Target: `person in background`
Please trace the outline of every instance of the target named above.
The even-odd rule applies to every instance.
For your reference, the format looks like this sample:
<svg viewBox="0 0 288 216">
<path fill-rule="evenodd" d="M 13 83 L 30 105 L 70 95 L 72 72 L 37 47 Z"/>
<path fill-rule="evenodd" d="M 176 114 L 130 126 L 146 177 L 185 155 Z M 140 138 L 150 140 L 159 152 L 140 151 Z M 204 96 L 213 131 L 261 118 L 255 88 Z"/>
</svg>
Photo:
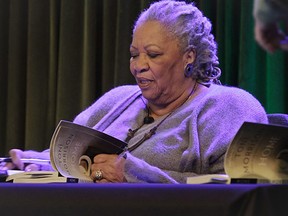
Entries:
<svg viewBox="0 0 288 216">
<path fill-rule="evenodd" d="M 255 23 L 254 28 L 255 39 L 262 48 L 267 51 L 271 53 L 279 49 L 281 50 L 288 51 L 288 38 L 285 32 L 281 30 L 281 25 L 283 25 L 283 28 L 287 30 L 288 26 L 288 0 L 254 0 L 254 7 L 253 11 L 254 19 Z"/>
<path fill-rule="evenodd" d="M 159 183 L 185 183 L 187 177 L 199 175 L 218 173 L 224 173 L 224 156 L 228 146 L 244 121 L 264 123 L 268 123 L 266 113 L 259 101 L 249 93 L 239 88 L 221 85 L 219 79 L 221 72 L 218 66 L 217 45 L 211 32 L 211 23 L 193 3 L 186 3 L 182 1 L 165 0 L 152 3 L 148 9 L 143 11 L 135 23 L 130 50 L 131 55 L 130 64 L 130 70 L 138 85 L 128 85 L 116 87 L 105 94 L 89 107 L 78 115 L 73 121 L 78 124 L 84 125 L 104 132 L 128 143 L 128 150 L 125 157 L 119 159 L 118 155 L 101 154 L 95 155 L 91 170 L 91 178 L 98 183 L 114 182 Z M 6 168 L 25 168 L 19 159 L 25 157 L 47 158 L 49 154 L 49 149 L 44 152 L 26 151 L 14 149 L 9 151 L 14 163 L 5 164 Z M 28 168 L 38 169 L 37 165 L 31 164 Z"/>
</svg>

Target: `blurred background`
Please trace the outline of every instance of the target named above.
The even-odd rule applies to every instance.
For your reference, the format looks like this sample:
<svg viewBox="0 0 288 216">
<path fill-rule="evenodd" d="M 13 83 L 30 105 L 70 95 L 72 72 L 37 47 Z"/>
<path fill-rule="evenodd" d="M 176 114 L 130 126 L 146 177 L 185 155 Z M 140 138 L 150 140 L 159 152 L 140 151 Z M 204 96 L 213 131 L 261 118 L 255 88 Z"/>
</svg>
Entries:
<svg viewBox="0 0 288 216">
<path fill-rule="evenodd" d="M 43 150 L 48 147 L 53 132 L 60 119 L 73 120 L 76 115 L 88 106 L 105 92 L 116 86 L 127 84 L 134 84 L 134 80 L 129 70 L 129 62 L 130 56 L 129 49 L 134 21 L 142 10 L 154 1 L 148 0 L 19 0 L 0 0 L 0 155 L 7 155 L 8 150 L 12 148 Z M 196 0 L 195 3 L 211 21 L 213 25 L 213 32 L 218 43 L 218 52 L 222 73 L 221 84 L 241 87 L 255 96 L 262 104 L 269 113 L 288 113 L 287 80 L 288 72 L 287 53 L 280 51 L 273 54 L 268 54 L 259 47 L 254 40 L 253 29 L 254 24 L 252 15 L 253 1 L 249 0 Z"/>
</svg>

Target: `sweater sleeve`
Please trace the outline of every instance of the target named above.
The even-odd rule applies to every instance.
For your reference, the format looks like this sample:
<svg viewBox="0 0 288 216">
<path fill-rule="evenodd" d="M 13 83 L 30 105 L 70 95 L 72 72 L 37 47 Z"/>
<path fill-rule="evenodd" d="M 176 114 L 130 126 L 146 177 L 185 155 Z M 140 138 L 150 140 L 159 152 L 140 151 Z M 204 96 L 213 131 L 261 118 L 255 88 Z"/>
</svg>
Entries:
<svg viewBox="0 0 288 216">
<path fill-rule="evenodd" d="M 169 175 L 169 171 L 167 172 L 164 170 L 159 169 L 158 167 L 149 165 L 147 162 L 136 157 L 135 157 L 128 153 L 127 155 L 124 173 L 126 180 L 131 183 L 173 183 L 175 184 L 179 182 Z"/>
<path fill-rule="evenodd" d="M 116 87 L 115 88 L 107 92 L 90 106 L 79 114 L 78 114 L 74 120 L 74 123 L 87 126 L 92 128 L 104 118 L 108 115 L 108 113 L 114 112 L 115 107 L 118 109 L 117 107 L 121 107 L 122 102 L 123 103 L 127 103 L 127 100 L 132 97 L 138 92 L 139 92 L 139 88 L 134 85 L 128 85 L 124 86 Z"/>
</svg>

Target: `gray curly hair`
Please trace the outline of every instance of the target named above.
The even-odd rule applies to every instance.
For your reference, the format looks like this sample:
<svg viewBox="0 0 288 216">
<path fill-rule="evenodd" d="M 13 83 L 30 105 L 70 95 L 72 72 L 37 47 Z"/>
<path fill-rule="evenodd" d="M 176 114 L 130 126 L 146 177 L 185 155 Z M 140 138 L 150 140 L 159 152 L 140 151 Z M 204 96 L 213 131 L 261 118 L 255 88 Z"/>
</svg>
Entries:
<svg viewBox="0 0 288 216">
<path fill-rule="evenodd" d="M 157 21 L 161 23 L 165 29 L 169 32 L 172 37 L 178 38 L 180 48 L 183 53 L 190 50 L 194 50 L 196 54 L 196 58 L 193 64 L 193 69 L 192 78 L 196 79 L 199 82 L 205 84 L 215 83 L 220 84 L 219 78 L 221 74 L 220 68 L 218 67 L 219 63 L 217 55 L 217 45 L 211 32 L 212 28 L 211 23 L 193 3 L 189 4 L 183 1 L 167 0 L 163 0 L 152 4 L 151 4 L 149 8 L 141 13 L 134 26 L 133 33 L 138 26 L 148 21 Z"/>
</svg>

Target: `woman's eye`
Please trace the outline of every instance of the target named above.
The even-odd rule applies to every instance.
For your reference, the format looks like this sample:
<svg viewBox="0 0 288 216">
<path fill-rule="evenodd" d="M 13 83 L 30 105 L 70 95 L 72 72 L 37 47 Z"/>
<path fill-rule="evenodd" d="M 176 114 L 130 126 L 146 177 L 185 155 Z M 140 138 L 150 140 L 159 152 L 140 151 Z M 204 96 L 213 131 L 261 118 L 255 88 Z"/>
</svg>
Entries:
<svg viewBox="0 0 288 216">
<path fill-rule="evenodd" d="M 130 54 L 131 59 L 132 58 L 134 58 L 138 57 L 138 54 Z"/>
<path fill-rule="evenodd" d="M 149 53 L 151 54 L 148 54 L 150 58 L 155 58 L 159 56 L 161 54 L 156 53 L 158 54 L 154 53 Z"/>
</svg>

